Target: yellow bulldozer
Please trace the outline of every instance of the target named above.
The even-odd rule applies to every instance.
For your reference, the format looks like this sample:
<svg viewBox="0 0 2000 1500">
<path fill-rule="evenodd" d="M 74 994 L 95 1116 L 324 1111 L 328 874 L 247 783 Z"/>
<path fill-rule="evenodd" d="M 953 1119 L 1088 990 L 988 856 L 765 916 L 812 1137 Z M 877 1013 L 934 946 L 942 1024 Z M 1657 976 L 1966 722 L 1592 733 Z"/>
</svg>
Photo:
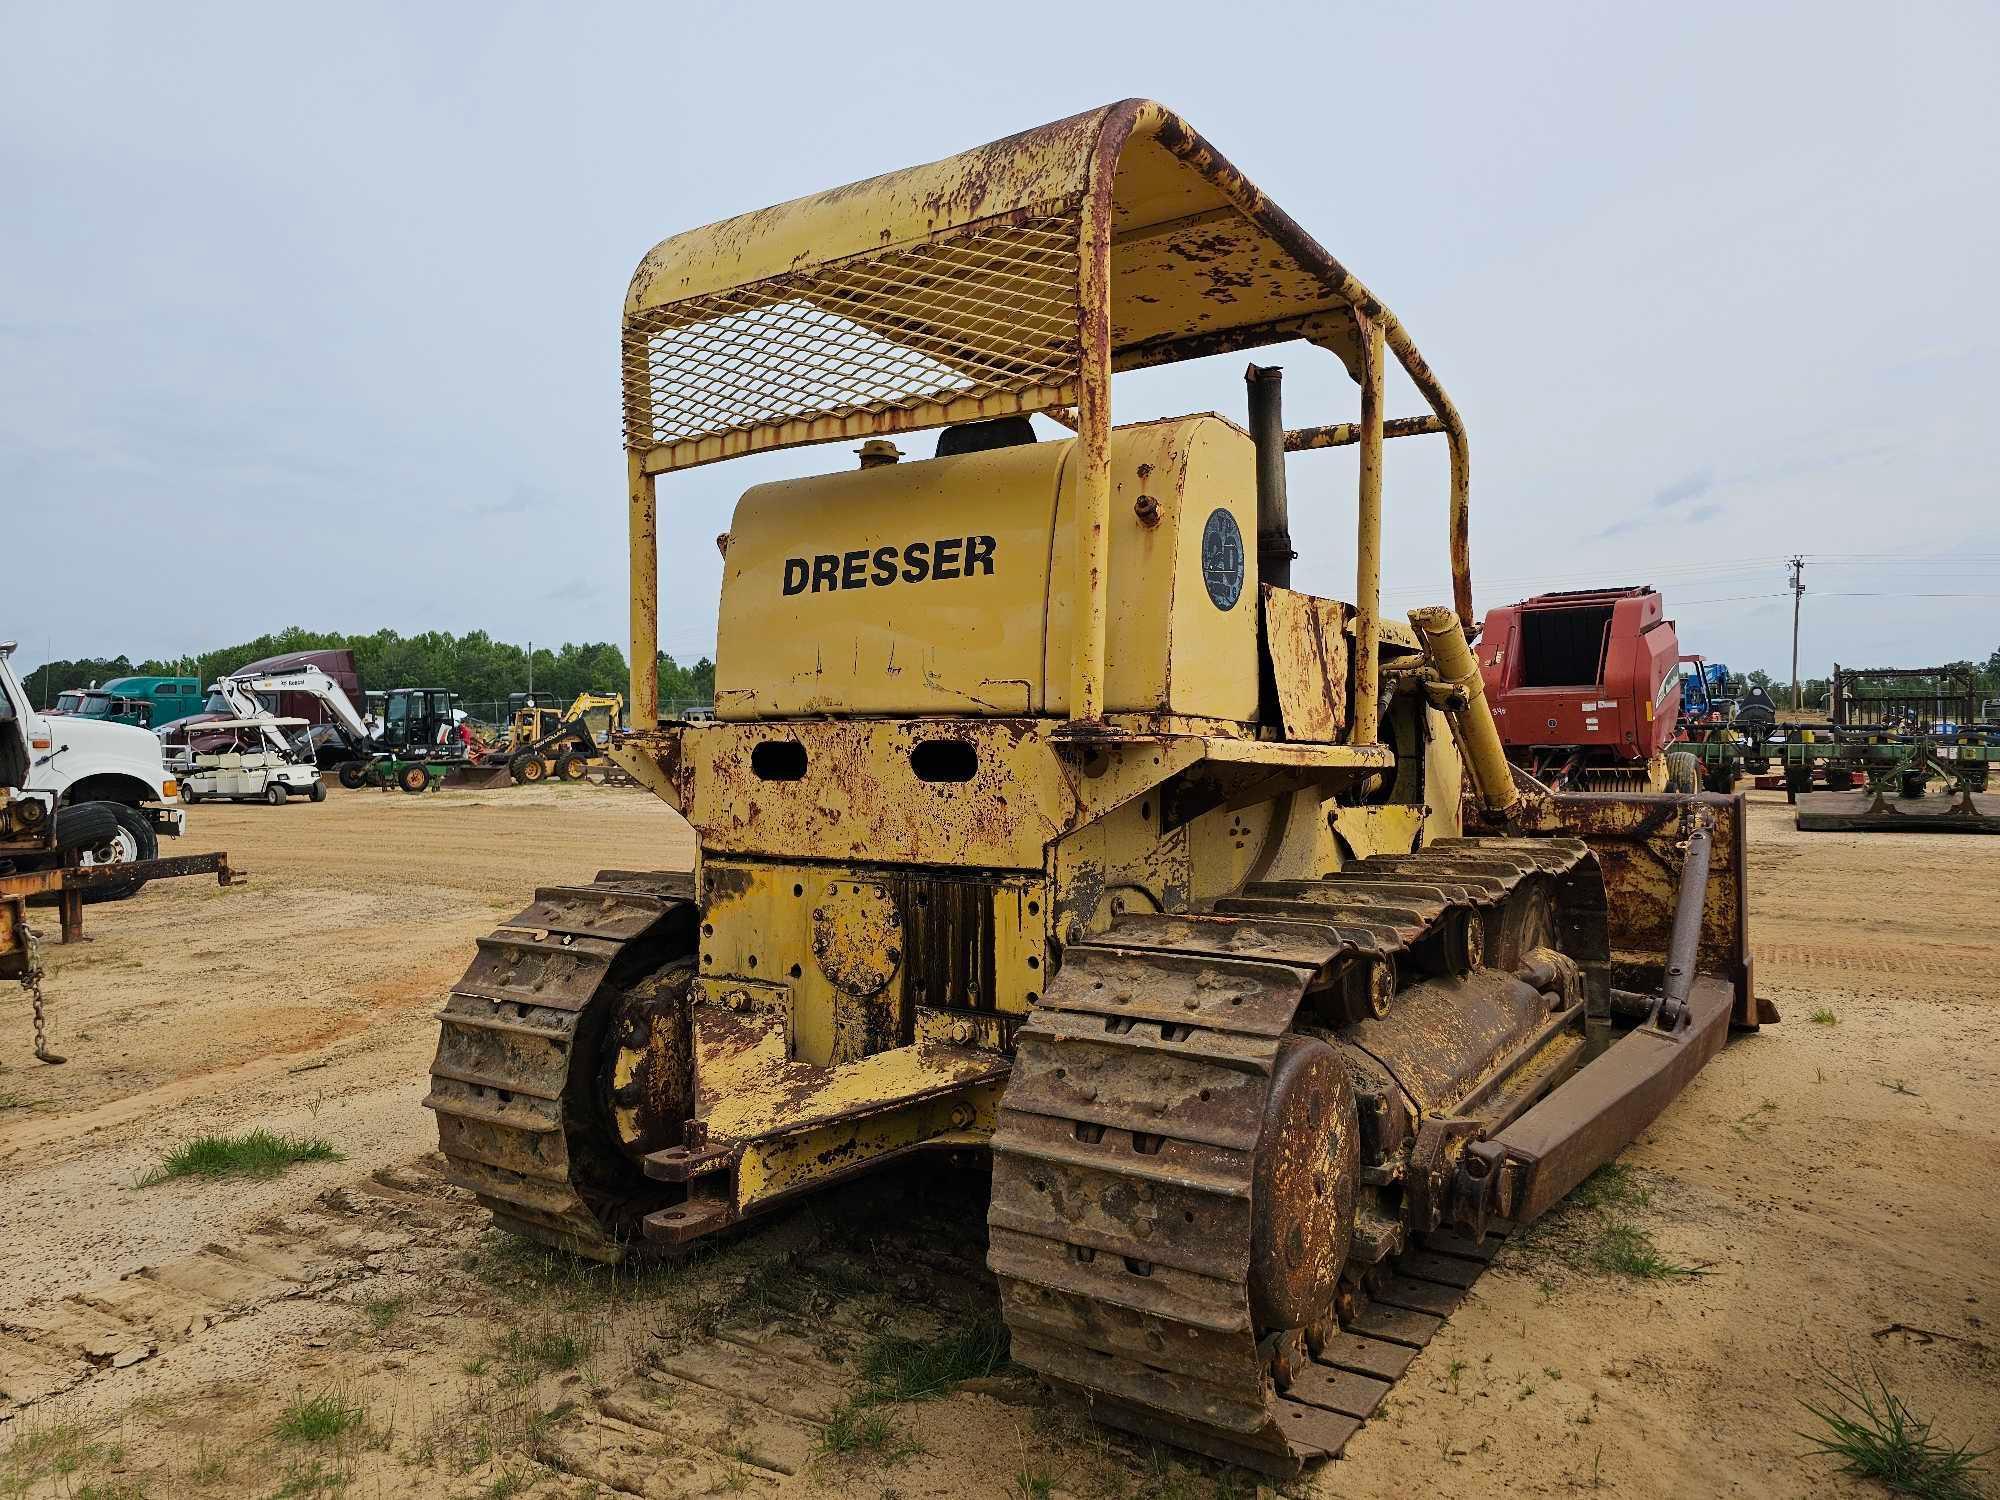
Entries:
<svg viewBox="0 0 2000 1500">
<path fill-rule="evenodd" d="M 591 884 L 548 887 L 482 944 L 443 1012 L 429 1098 L 451 1174 L 513 1232 L 602 1260 L 682 1246 L 916 1153 L 990 1152 L 989 1258 L 1015 1357 L 1118 1427 L 1282 1475 L 1341 1449 L 1513 1228 L 1534 1219 L 1636 1136 L 1738 1028 L 1777 1018 L 1755 995 L 1745 933 L 1743 804 L 1728 795 L 1550 794 L 1509 770 L 1469 650 L 1468 442 L 1459 414 L 1397 318 L 1179 116 L 1127 100 L 952 157 L 672 237 L 644 256 L 623 306 L 633 722 L 613 758 L 688 819 L 699 839 L 693 872 L 603 871 Z M 662 721 L 656 707 L 657 483 L 694 466 L 794 445 L 868 440 L 861 465 L 747 489 L 725 538 L 712 722 Z M 1358 387 L 1358 410 L 1334 424 L 1286 428 L 1278 370 L 1250 367 L 1244 423 L 1213 413 L 1112 423 L 1113 373 L 1282 343 L 1330 354 Z M 1384 441 L 1428 433 L 1445 441 L 1451 604 L 1387 619 L 1378 600 Z M 1343 444 L 1358 448 L 1354 597 L 1343 602 L 1294 589 L 1285 455 Z M 1430 410 L 1384 418 L 1391 358 Z M 906 459 L 886 439 L 931 428 L 935 456 Z"/>
</svg>

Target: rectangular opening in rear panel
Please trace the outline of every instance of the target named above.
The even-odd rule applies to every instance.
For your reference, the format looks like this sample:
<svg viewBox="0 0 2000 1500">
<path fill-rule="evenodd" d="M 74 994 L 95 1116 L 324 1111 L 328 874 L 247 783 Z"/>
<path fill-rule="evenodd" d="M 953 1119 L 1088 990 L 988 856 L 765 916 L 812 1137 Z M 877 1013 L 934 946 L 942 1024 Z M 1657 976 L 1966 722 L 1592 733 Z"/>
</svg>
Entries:
<svg viewBox="0 0 2000 1500">
<path fill-rule="evenodd" d="M 1522 613 L 1522 687 L 1589 687 L 1599 683 L 1612 609 L 1607 605 L 1556 609 L 1531 609 Z"/>
</svg>

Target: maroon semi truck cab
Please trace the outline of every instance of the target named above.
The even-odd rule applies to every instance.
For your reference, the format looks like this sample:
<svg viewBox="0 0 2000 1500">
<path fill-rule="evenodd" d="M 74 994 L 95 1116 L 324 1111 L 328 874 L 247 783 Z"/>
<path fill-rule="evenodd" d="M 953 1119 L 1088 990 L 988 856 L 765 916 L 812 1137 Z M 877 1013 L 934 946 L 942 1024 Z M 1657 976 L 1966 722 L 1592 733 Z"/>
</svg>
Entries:
<svg viewBox="0 0 2000 1500">
<path fill-rule="evenodd" d="M 1487 612 L 1476 652 L 1488 698 L 1509 755 L 1530 768 L 1573 785 L 1584 785 L 1632 770 L 1642 770 L 1672 742 L 1679 710 L 1678 640 L 1660 594 L 1650 586 L 1543 594 Z"/>
</svg>

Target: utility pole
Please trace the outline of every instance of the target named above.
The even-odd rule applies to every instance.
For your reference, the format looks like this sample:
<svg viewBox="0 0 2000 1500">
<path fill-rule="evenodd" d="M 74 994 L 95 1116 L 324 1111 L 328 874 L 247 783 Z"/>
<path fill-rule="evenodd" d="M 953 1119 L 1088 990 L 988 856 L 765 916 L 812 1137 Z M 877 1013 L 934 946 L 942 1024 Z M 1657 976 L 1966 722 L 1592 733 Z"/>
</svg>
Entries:
<svg viewBox="0 0 2000 1500">
<path fill-rule="evenodd" d="M 527 692 L 529 705 L 532 706 L 534 702 L 533 691 L 533 657 L 534 653 L 532 639 L 528 641 L 527 665 L 528 673 Z"/>
<path fill-rule="evenodd" d="M 1802 693 L 1798 670 L 1798 650 L 1800 607 L 1804 590 L 1802 579 L 1804 560 L 1803 555 L 1794 555 L 1789 561 L 1791 572 L 1790 586 L 1794 596 L 1794 614 L 1792 640 L 1792 664 L 1791 671 L 1794 712 L 1802 709 Z"/>
</svg>

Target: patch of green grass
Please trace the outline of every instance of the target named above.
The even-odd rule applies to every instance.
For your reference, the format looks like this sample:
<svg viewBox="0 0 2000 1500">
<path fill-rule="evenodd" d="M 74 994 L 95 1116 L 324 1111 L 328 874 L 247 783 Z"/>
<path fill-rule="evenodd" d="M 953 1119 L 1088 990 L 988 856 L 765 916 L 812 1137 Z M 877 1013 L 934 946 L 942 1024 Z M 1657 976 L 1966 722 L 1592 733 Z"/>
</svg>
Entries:
<svg viewBox="0 0 2000 1500">
<path fill-rule="evenodd" d="M 158 1166 L 141 1177 L 137 1186 L 148 1187 L 183 1177 L 224 1178 L 271 1178 L 295 1163 L 344 1160 L 344 1156 L 323 1138 L 279 1135 L 260 1128 L 232 1136 L 214 1135 L 193 1138 L 175 1147 Z"/>
<path fill-rule="evenodd" d="M 572 1369 L 582 1362 L 589 1352 L 588 1340 L 581 1332 L 557 1322 L 545 1322 L 528 1329 L 511 1329 L 500 1342 L 497 1352 L 507 1367 L 508 1379 L 523 1385 L 545 1372 Z"/>
<path fill-rule="evenodd" d="M 287 1407 L 274 1428 L 276 1437 L 289 1441 L 320 1443 L 332 1441 L 360 1427 L 365 1419 L 362 1407 L 336 1393 L 325 1393 L 310 1397 L 300 1394 Z"/>
<path fill-rule="evenodd" d="M 1013 1479 L 1009 1493 L 1011 1500 L 1050 1500 L 1055 1482 L 1048 1470 L 1039 1466 L 1018 1471 Z"/>
<path fill-rule="evenodd" d="M 314 1457 L 309 1463 L 297 1460 L 288 1463 L 279 1478 L 278 1487 L 272 1492 L 270 1500 L 316 1500 L 340 1494 L 349 1483 L 350 1475 L 344 1468 L 328 1468 L 323 1460 Z"/>
<path fill-rule="evenodd" d="M 372 1330 L 377 1333 L 385 1332 L 399 1320 L 409 1303 L 409 1298 L 401 1295 L 369 1298 L 362 1305 Z"/>
<path fill-rule="evenodd" d="M 1889 1389 L 1879 1370 L 1873 1373 L 1872 1386 L 1857 1373 L 1848 1381 L 1822 1371 L 1828 1397 L 1817 1402 L 1801 1399 L 1801 1404 L 1826 1428 L 1823 1432 L 1799 1434 L 1813 1444 L 1812 1454 L 1840 1460 L 1842 1473 L 1876 1480 L 1893 1493 L 1917 1497 L 1921 1500 L 1976 1500 L 1982 1492 L 1976 1478 L 1978 1463 L 1987 1453 L 1961 1445 L 1953 1449 L 1931 1439 L 1932 1423 L 1917 1418 L 1903 1400 Z"/>
<path fill-rule="evenodd" d="M 864 1404 L 931 1399 L 943 1395 L 961 1381 L 989 1375 L 1006 1360 L 1008 1344 L 1005 1326 L 995 1319 L 953 1329 L 934 1339 L 923 1340 L 893 1335 L 878 1338 L 864 1351 L 861 1363 L 864 1386 L 860 1401 Z"/>
<path fill-rule="evenodd" d="M 0 1495 L 25 1495 L 46 1479 L 66 1480 L 83 1472 L 117 1462 L 123 1455 L 122 1447 L 101 1440 L 82 1423 L 64 1421 L 40 1425 L 24 1424 L 0 1458 Z"/>
<path fill-rule="evenodd" d="M 514 1497 L 525 1493 L 533 1481 L 526 1472 L 508 1469 L 490 1483 L 484 1492 L 488 1500 L 510 1500 Z"/>
<path fill-rule="evenodd" d="M 101 1483 L 88 1483 L 75 1491 L 75 1500 L 145 1500 L 144 1490 L 136 1483 L 127 1481 L 108 1481 Z"/>
<path fill-rule="evenodd" d="M 1829 1007 L 1821 1006 L 1811 1011 L 1808 1018 L 1811 1023 L 1822 1025 L 1837 1025 L 1838 1017 Z"/>
<path fill-rule="evenodd" d="M 1570 1201 L 1579 1207 L 1587 1209 L 1629 1209 L 1647 1207 L 1651 1201 L 1651 1191 L 1627 1165 L 1611 1161 L 1600 1167 L 1571 1192 Z"/>
<path fill-rule="evenodd" d="M 0 1088 L 0 1112 L 12 1110 L 30 1110 L 40 1106 L 47 1101 L 44 1096 L 30 1096 Z"/>
<path fill-rule="evenodd" d="M 894 1462 L 922 1451 L 920 1447 L 899 1431 L 882 1412 L 869 1409 L 856 1400 L 835 1408 L 822 1428 L 819 1445 L 821 1453 L 844 1457 L 869 1456 L 883 1462 Z"/>
<path fill-rule="evenodd" d="M 224 1481 L 228 1475 L 228 1461 L 226 1456 L 210 1451 L 205 1440 L 197 1440 L 195 1458 L 187 1473 L 187 1480 L 192 1485 L 203 1488 L 212 1487 Z"/>
<path fill-rule="evenodd" d="M 1705 1268 L 1685 1266 L 1670 1262 L 1661 1255 L 1649 1234 L 1631 1223 L 1613 1222 L 1603 1226 L 1591 1247 L 1590 1262 L 1596 1269 L 1646 1280 L 1690 1279 L 1708 1274 Z"/>
</svg>

